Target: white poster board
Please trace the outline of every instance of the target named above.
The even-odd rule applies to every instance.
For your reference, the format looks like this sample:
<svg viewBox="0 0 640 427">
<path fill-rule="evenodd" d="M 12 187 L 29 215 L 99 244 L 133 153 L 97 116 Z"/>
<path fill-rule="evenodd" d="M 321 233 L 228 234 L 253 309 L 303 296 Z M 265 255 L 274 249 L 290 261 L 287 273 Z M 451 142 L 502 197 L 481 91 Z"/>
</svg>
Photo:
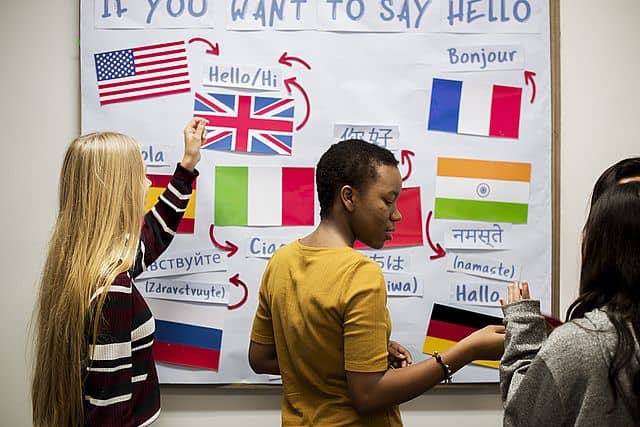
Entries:
<svg viewBox="0 0 640 427">
<path fill-rule="evenodd" d="M 193 281 L 204 290 L 207 283 L 225 291 L 224 297 L 200 310 L 215 306 L 222 331 L 218 370 L 157 362 L 161 383 L 274 383 L 278 378 L 253 373 L 246 362 L 249 337 L 262 272 L 269 256 L 278 247 L 311 231 L 319 219 L 317 201 L 311 219 L 292 218 L 285 202 L 273 213 L 274 200 L 288 200 L 286 188 L 261 187 L 263 197 L 238 208 L 250 211 L 244 219 L 217 210 L 236 202 L 216 199 L 216 167 L 237 166 L 272 178 L 293 169 L 314 167 L 321 154 L 338 139 L 358 137 L 390 148 L 399 160 L 407 196 L 405 222 L 409 235 L 394 241 L 398 246 L 376 251 L 362 250 L 382 266 L 388 286 L 388 303 L 393 324 L 392 338 L 408 347 L 417 361 L 430 356 L 421 353 L 434 302 L 500 317 L 495 297 L 506 289 L 508 279 L 527 278 L 545 313 L 551 312 L 551 119 L 549 7 L 547 1 L 525 0 L 125 0 L 81 0 L 82 131 L 117 130 L 138 139 L 150 174 L 170 174 L 182 153 L 182 127 L 194 114 L 208 117 L 211 124 L 200 164 L 192 232 L 177 235 L 165 258 L 179 260 L 187 274 L 158 280 L 166 283 L 161 297 L 171 299 L 171 289 Z M 497 382 L 496 369 L 472 364 L 455 375 L 458 382 Z M 227 259 L 214 271 L 192 273 L 184 263 L 199 260 L 216 252 Z M 269 226 L 250 218 L 262 209 L 269 210 Z M 227 304 L 222 323 L 219 304 Z M 182 299 L 178 304 L 200 304 Z"/>
</svg>

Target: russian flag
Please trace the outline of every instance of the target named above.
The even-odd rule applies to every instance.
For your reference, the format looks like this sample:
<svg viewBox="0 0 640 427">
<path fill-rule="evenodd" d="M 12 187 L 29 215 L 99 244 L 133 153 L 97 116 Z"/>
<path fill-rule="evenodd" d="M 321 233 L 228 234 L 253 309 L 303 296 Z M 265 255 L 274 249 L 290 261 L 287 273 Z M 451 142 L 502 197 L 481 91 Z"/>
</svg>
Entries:
<svg viewBox="0 0 640 427">
<path fill-rule="evenodd" d="M 432 84 L 431 99 L 428 124 L 428 130 L 495 137 L 518 138 L 519 132 L 522 88 L 481 82 L 471 82 L 434 78 Z"/>
<path fill-rule="evenodd" d="M 227 310 L 226 304 L 204 304 L 148 298 L 147 302 L 155 319 L 155 338 L 152 351 L 155 361 L 212 370 L 219 370 L 219 365 L 223 332 L 224 316 Z"/>
</svg>

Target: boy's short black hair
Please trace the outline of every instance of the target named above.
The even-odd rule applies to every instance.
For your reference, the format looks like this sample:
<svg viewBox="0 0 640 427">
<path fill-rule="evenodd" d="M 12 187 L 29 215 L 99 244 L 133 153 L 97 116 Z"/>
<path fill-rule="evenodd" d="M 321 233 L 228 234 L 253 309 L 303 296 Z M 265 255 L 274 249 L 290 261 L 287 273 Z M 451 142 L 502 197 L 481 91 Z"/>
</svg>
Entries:
<svg viewBox="0 0 640 427">
<path fill-rule="evenodd" d="M 320 207 L 320 218 L 326 218 L 329 214 L 339 190 L 345 184 L 364 191 L 377 177 L 377 166 L 382 165 L 398 166 L 398 162 L 393 153 L 387 149 L 359 139 L 350 139 L 333 144 L 321 157 L 316 168 L 316 184 Z"/>
</svg>

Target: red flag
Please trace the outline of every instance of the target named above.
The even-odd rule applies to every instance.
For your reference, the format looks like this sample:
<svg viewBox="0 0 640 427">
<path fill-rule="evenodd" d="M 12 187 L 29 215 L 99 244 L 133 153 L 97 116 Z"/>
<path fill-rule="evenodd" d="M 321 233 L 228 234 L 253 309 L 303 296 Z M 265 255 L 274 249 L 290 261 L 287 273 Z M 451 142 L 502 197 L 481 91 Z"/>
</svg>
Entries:
<svg viewBox="0 0 640 427">
<path fill-rule="evenodd" d="M 392 240 L 385 242 L 384 248 L 415 246 L 423 246 L 422 212 L 420 187 L 408 187 L 403 189 L 397 201 L 397 207 L 402 216 L 402 220 L 396 223 L 396 229 L 392 236 Z M 356 241 L 354 245 L 354 249 L 365 249 L 369 247 L 360 242 Z"/>
</svg>

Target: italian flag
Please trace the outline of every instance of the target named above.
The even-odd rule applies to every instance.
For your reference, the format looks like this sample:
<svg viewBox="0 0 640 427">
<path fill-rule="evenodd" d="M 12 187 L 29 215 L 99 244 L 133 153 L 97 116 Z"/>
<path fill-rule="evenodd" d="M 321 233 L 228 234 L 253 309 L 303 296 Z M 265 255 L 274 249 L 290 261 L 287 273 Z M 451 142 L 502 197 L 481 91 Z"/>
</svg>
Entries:
<svg viewBox="0 0 640 427">
<path fill-rule="evenodd" d="M 435 209 L 434 218 L 519 223 L 527 223 L 531 170 L 531 164 L 511 162 L 454 158 L 438 158 L 437 168 Z"/>
<path fill-rule="evenodd" d="M 314 226 L 315 214 L 315 198 L 314 167 L 252 167 L 218 166 L 215 170 L 214 224 L 222 226 Z"/>
</svg>

